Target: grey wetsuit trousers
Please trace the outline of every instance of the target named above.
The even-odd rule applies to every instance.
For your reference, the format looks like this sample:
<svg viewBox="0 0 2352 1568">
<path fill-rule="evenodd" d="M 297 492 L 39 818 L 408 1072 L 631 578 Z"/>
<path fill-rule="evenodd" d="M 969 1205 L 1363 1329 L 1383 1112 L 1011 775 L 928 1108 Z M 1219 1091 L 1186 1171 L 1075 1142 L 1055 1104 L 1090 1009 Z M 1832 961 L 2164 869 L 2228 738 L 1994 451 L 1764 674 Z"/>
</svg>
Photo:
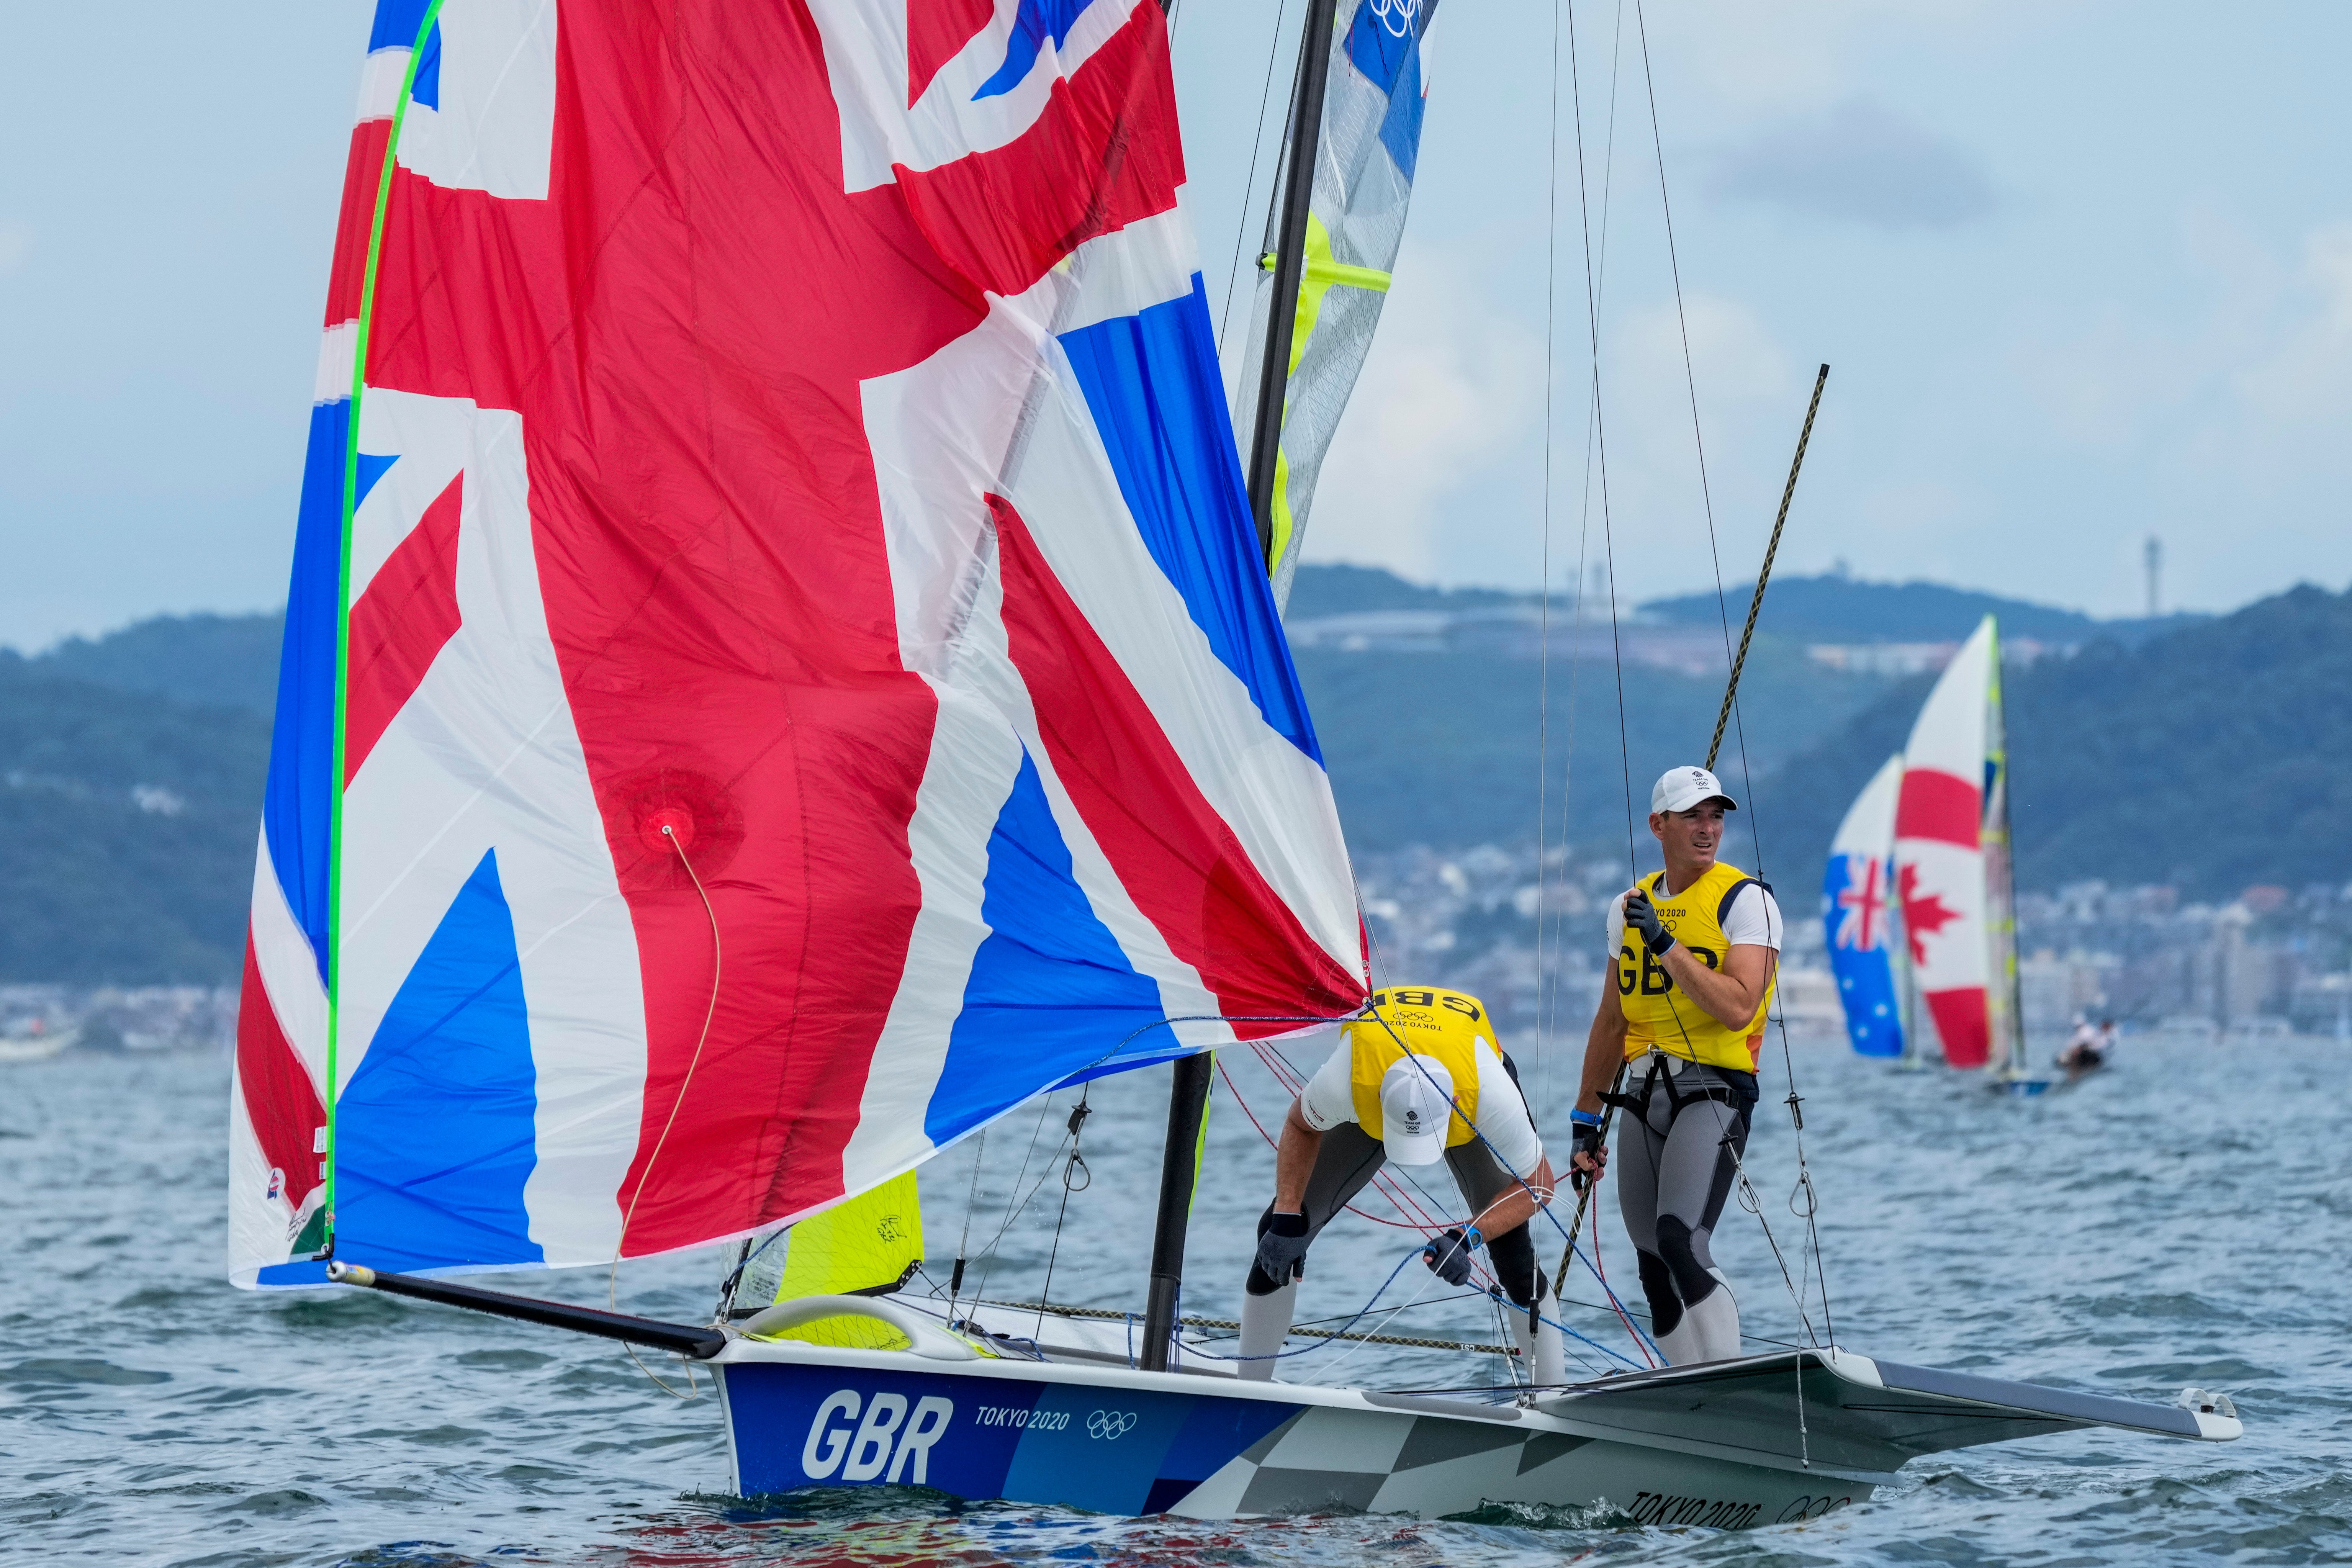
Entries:
<svg viewBox="0 0 2352 1568">
<path fill-rule="evenodd" d="M 1353 1122 L 1344 1122 L 1324 1132 L 1302 1204 L 1310 1242 L 1378 1173 L 1386 1161 L 1383 1145 Z M 1480 1214 L 1519 1184 L 1519 1179 L 1503 1165 L 1483 1141 L 1448 1148 L 1444 1158 L 1472 1215 Z M 1525 1307 L 1538 1299 L 1540 1278 L 1526 1223 L 1503 1235 L 1486 1237 L 1486 1250 L 1498 1279 L 1513 1302 Z M 1255 1296 L 1268 1296 L 1280 1287 L 1253 1262 L 1245 1287 Z M 1258 1225 L 1261 1235 L 1271 1223 L 1273 1211 L 1270 1205 Z"/>
<path fill-rule="evenodd" d="M 1679 1328 L 1686 1310 L 1706 1302 L 1722 1285 L 1710 1252 L 1710 1240 L 1735 1178 L 1738 1154 L 1743 1154 L 1758 1091 L 1754 1076 L 1652 1053 L 1630 1068 L 1624 1092 L 1641 1105 L 1641 1114 L 1622 1114 L 1611 1173 L 1617 1183 L 1623 1221 L 1638 1255 L 1640 1278 L 1651 1310 L 1653 1335 L 1662 1341 Z"/>
</svg>

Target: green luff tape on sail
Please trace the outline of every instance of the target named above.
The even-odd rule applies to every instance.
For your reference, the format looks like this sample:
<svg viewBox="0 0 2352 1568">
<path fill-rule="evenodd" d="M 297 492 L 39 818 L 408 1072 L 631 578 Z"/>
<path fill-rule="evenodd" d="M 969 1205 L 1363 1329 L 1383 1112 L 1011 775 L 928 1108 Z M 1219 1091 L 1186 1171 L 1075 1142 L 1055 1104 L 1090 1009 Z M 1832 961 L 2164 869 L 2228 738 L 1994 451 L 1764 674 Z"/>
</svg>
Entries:
<svg viewBox="0 0 2352 1568">
<path fill-rule="evenodd" d="M 1193 1180 L 1188 1203 L 1188 1217 L 1196 1207 L 1204 1164 L 1210 1117 L 1213 1107 L 1213 1079 L 1212 1091 L 1203 1100 L 1194 1154 Z M 1213 1070 L 1215 1054 L 1213 1050 L 1210 1054 Z"/>
<path fill-rule="evenodd" d="M 1392 282 L 1391 273 L 1336 261 L 1327 226 L 1309 212 L 1304 247 L 1304 268 L 1297 306 L 1286 381 L 1296 375 L 1318 321 L 1324 297 L 1333 286 L 1352 287 L 1385 294 Z M 1286 453 L 1278 443 L 1271 508 L 1273 542 L 1270 560 L 1277 564 L 1286 557 L 1294 528 L 1294 517 L 1287 497 L 1288 463 Z M 1261 258 L 1261 268 L 1271 268 L 1271 255 Z M 1289 401 L 1286 395 L 1286 417 Z"/>
<path fill-rule="evenodd" d="M 787 1241 L 788 1251 L 775 1300 L 780 1302 L 809 1296 L 873 1294 L 898 1285 L 924 1258 L 925 1247 L 917 1174 L 913 1171 L 792 1226 Z M 865 1317 L 827 1318 L 781 1332 L 774 1337 L 839 1347 L 881 1349 L 904 1347 L 907 1337 L 887 1323 Z"/>
<path fill-rule="evenodd" d="M 431 0 L 420 21 L 404 73 L 379 173 L 353 341 L 353 359 L 341 497 L 330 834 L 325 1097 L 326 1131 L 322 1238 L 313 1250 L 331 1250 L 338 1185 L 341 891 L 348 714 L 349 637 L 353 518 L 358 492 L 358 463 L 362 403 L 369 336 L 384 228 L 399 142 L 422 54 L 445 1 Z"/>
</svg>

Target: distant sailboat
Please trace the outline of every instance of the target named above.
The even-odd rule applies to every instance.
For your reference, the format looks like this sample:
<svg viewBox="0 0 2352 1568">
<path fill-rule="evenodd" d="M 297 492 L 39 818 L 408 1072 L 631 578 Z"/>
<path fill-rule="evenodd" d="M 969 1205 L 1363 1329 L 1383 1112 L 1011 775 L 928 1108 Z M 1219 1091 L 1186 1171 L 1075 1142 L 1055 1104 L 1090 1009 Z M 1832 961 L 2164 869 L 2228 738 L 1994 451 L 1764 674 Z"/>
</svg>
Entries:
<svg viewBox="0 0 2352 1568">
<path fill-rule="evenodd" d="M 1894 830 L 1896 876 L 1913 974 L 1950 1067 L 1991 1069 L 2003 1083 L 2037 1084 L 2027 1076 L 2015 953 L 2015 919 L 2009 826 L 2009 794 L 1997 624 L 1987 615 L 1948 666 L 1922 707 L 1906 745 Z"/>
<path fill-rule="evenodd" d="M 1824 881 L 1823 908 L 1829 955 L 1850 1040 L 1857 1053 L 1869 1057 L 1902 1058 L 1907 1047 L 1891 938 L 1897 920 L 1894 851 L 1897 801 L 1903 777 L 1903 759 L 1898 753 L 1882 766 L 1851 805 L 1832 841 Z"/>
</svg>

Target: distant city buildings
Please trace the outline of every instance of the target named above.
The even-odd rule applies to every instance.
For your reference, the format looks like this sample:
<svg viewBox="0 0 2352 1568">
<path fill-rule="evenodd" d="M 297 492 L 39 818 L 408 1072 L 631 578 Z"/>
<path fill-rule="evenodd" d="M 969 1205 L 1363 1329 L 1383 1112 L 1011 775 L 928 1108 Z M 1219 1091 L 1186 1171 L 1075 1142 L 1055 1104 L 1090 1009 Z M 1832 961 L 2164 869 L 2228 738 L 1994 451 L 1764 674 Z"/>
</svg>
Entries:
<svg viewBox="0 0 2352 1568">
<path fill-rule="evenodd" d="M 2096 881 L 2019 897 L 2019 983 L 2030 1039 L 2037 1046 L 2064 1034 L 2079 1017 L 2115 1017 L 2129 1029 L 2230 1037 L 2294 1033 L 2352 1039 L 2352 887 L 2251 887 L 2226 902 L 2183 902 L 2169 886 L 2116 888 Z M 1480 994 L 1506 1031 L 1567 1038 L 1580 1035 L 1597 1002 L 1601 973 L 1603 903 L 1631 880 L 1623 860 L 1574 858 L 1557 847 L 1545 855 L 1489 845 L 1453 854 L 1423 847 L 1358 857 L 1359 876 L 1381 979 L 1434 979 Z M 1780 1009 L 1793 1033 L 1835 1035 L 1842 1026 L 1814 897 L 1781 889 L 1788 928 L 1780 981 Z"/>
</svg>

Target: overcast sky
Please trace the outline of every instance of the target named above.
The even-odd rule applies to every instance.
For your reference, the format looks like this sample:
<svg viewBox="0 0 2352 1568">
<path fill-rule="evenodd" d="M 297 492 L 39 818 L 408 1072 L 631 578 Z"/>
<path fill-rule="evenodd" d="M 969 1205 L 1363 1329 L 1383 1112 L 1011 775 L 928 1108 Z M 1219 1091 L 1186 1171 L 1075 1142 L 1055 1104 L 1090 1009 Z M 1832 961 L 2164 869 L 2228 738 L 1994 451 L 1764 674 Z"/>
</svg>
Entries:
<svg viewBox="0 0 2352 1568">
<path fill-rule="evenodd" d="M 2166 605 L 2222 609 L 2305 579 L 2341 588 L 2352 575 L 2352 187 L 2345 178 L 2352 8 L 2319 4 L 2241 7 L 1969 0 L 1652 1 L 1647 43 L 1684 287 L 1677 313 L 1634 8 L 1580 0 L 1575 15 L 1586 167 L 1580 203 L 1567 32 L 1560 32 L 1557 204 L 1549 209 L 1554 14 L 1533 0 L 1442 0 L 1418 195 L 1386 321 L 1318 500 L 1308 555 L 1382 563 L 1422 580 L 1528 585 L 1578 560 L 1591 414 L 1585 229 L 1600 263 L 1600 382 L 1618 578 L 1630 595 L 1704 586 L 1713 579 L 1681 347 L 1686 323 L 1726 574 L 1753 573 L 1816 363 L 1835 367 L 1782 557 L 1787 568 L 1948 581 L 2116 615 L 2141 608 L 2143 541 L 2164 540 Z M 28 647 L 161 611 L 258 608 L 282 600 L 337 193 L 370 5 L 352 0 L 249 5 L 234 28 L 192 8 L 31 7 L 15 20 L 12 86 L 0 110 L 0 642 Z M 1221 302 L 1237 238 L 1255 253 L 1268 170 L 1244 193 L 1271 41 L 1279 114 L 1301 1 L 1181 0 L 1176 47 L 1204 271 Z M 1598 470 L 1585 548 L 1601 555 Z M 1547 549 L 1547 369 L 1552 458 Z M 1546 267 L 1557 285 L 1547 346 Z"/>
</svg>

